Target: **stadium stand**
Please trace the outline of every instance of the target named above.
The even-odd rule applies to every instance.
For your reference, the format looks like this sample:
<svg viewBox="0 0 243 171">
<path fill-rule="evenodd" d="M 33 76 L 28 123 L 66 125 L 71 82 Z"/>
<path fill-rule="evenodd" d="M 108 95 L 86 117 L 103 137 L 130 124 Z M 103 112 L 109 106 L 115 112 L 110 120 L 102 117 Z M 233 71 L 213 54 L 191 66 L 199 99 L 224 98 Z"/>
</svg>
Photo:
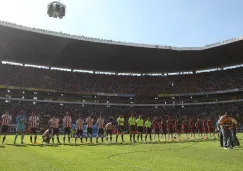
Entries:
<svg viewBox="0 0 243 171">
<path fill-rule="evenodd" d="M 164 76 L 127 76 L 105 75 L 97 74 L 79 73 L 33 68 L 28 68 L 19 66 L 1 65 L 0 68 L 0 84 L 10 86 L 28 87 L 44 89 L 49 89 L 62 91 L 83 92 L 96 92 L 109 93 L 132 94 L 143 96 L 155 96 L 159 94 L 172 94 L 183 93 L 206 92 L 238 88 L 242 88 L 243 84 L 243 69 L 239 68 L 230 70 L 212 72 L 188 75 L 170 76 L 162 77 Z"/>
</svg>

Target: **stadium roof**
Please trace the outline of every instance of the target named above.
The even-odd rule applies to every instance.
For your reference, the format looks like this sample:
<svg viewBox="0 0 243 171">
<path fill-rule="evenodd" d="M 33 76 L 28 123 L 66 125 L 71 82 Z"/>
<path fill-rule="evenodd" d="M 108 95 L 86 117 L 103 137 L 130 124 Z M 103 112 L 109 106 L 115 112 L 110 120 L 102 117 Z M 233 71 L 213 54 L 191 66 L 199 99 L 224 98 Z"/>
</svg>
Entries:
<svg viewBox="0 0 243 171">
<path fill-rule="evenodd" d="M 0 59 L 10 61 L 32 64 L 68 68 L 100 71 L 121 72 L 144 73 L 156 73 L 188 71 L 211 68 L 238 64 L 243 62 L 242 53 L 243 55 L 243 43 L 242 38 L 232 39 L 222 42 L 201 47 L 196 47 L 190 48 L 154 45 L 139 44 L 131 43 L 119 42 L 108 40 L 103 40 L 81 36 L 75 36 L 43 30 L 24 27 L 9 23 L 4 22 L 0 22 Z"/>
</svg>

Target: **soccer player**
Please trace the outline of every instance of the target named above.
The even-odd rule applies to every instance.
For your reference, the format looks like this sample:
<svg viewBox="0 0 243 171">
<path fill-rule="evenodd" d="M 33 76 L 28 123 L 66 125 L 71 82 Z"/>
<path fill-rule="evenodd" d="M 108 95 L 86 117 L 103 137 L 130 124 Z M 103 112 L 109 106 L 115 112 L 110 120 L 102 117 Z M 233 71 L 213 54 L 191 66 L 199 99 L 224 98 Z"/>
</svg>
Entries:
<svg viewBox="0 0 243 171">
<path fill-rule="evenodd" d="M 176 137 L 179 141 L 180 140 L 181 128 L 181 126 L 179 122 L 179 118 L 178 120 L 177 118 L 174 124 L 174 125 L 175 139 Z"/>
<path fill-rule="evenodd" d="M 35 138 L 34 136 L 34 144 L 38 143 L 36 142 L 37 138 L 37 127 L 39 124 L 39 118 L 34 110 L 32 113 L 32 116 L 29 117 L 30 134 L 30 141 L 32 144 L 32 136 L 34 133 Z"/>
<path fill-rule="evenodd" d="M 211 119 L 210 119 L 207 121 L 208 133 L 210 133 L 210 136 L 211 138 L 213 133 L 213 139 L 217 139 L 215 137 L 215 130 L 212 123 Z"/>
<path fill-rule="evenodd" d="M 80 115 L 76 122 L 76 131 L 75 144 L 76 144 L 78 138 L 80 138 L 81 143 L 83 143 L 82 138 L 83 136 L 84 122 L 81 115 Z"/>
<path fill-rule="evenodd" d="M 100 114 L 100 116 L 97 120 L 98 129 L 98 133 L 96 139 L 96 143 L 98 143 L 98 139 L 100 136 L 103 144 L 104 134 L 104 117 L 103 119 L 102 114 Z"/>
<path fill-rule="evenodd" d="M 164 135 L 164 141 L 166 141 L 167 131 L 166 124 L 164 120 L 162 118 L 161 125 L 161 140 L 163 135 Z"/>
<path fill-rule="evenodd" d="M 144 122 L 141 116 L 141 114 L 138 119 L 136 121 L 137 126 L 138 130 L 137 141 L 139 141 L 139 138 L 141 134 L 141 141 L 143 141 L 143 128 Z"/>
<path fill-rule="evenodd" d="M 123 119 L 121 113 L 117 119 L 118 126 L 117 130 L 116 141 L 117 144 L 118 137 L 120 133 L 121 135 L 122 142 L 125 142 L 123 138 L 124 124 L 124 117 Z"/>
<path fill-rule="evenodd" d="M 203 129 L 204 135 L 204 139 L 208 139 L 208 128 L 207 121 L 205 118 L 203 121 Z"/>
<path fill-rule="evenodd" d="M 93 129 L 93 125 L 94 119 L 93 120 L 94 116 L 93 115 L 89 115 L 91 116 L 87 118 L 86 121 L 87 127 L 86 142 L 87 144 L 88 135 L 90 138 L 90 143 L 93 143 L 92 140 L 93 131 L 92 133 Z"/>
<path fill-rule="evenodd" d="M 152 127 L 151 129 L 152 125 L 152 122 L 151 122 L 149 117 L 148 117 L 146 122 L 145 123 L 146 132 L 145 139 L 146 143 L 147 142 L 147 138 L 148 134 L 150 138 L 150 141 L 152 141 Z"/>
<path fill-rule="evenodd" d="M 19 115 L 18 116 L 16 120 L 17 121 L 16 134 L 14 141 L 14 144 L 16 144 L 16 142 L 18 135 L 22 134 L 21 135 L 21 144 L 25 144 L 23 142 L 24 138 L 25 128 L 26 118 L 24 114 L 24 110 L 21 110 Z"/>
<path fill-rule="evenodd" d="M 136 142 L 135 139 L 135 134 L 136 120 L 134 117 L 133 113 L 132 112 L 130 119 L 129 117 L 128 123 L 130 127 L 130 142 L 132 142 L 132 138 L 133 136 L 133 141 Z"/>
<path fill-rule="evenodd" d="M 190 135 L 191 140 L 192 138 L 195 139 L 195 125 L 192 118 L 189 120 L 189 126 L 191 134 Z M 193 135 L 193 136 L 192 137 L 192 135 Z"/>
<path fill-rule="evenodd" d="M 188 137 L 189 126 L 188 128 L 188 123 L 187 119 L 185 119 L 182 124 L 182 128 L 184 132 L 186 135 L 186 140 L 190 139 Z"/>
<path fill-rule="evenodd" d="M 196 123 L 195 122 L 195 126 L 196 128 L 198 133 L 198 139 L 202 138 L 202 128 L 202 124 L 199 118 L 198 119 Z M 199 137 L 200 136 L 201 134 L 201 137 Z"/>
<path fill-rule="evenodd" d="M 111 122 L 107 123 L 105 126 L 106 138 L 106 142 L 109 143 L 108 139 L 110 135 L 110 143 L 112 143 L 112 135 L 113 123 Z"/>
<path fill-rule="evenodd" d="M 169 118 L 167 121 L 168 137 L 168 140 L 170 138 L 173 142 L 173 121 Z"/>
<path fill-rule="evenodd" d="M 48 144 L 50 143 L 50 140 L 53 134 L 52 130 L 53 131 L 54 130 L 50 128 L 46 130 L 42 136 L 43 142 L 42 140 L 42 144 L 44 142 Z"/>
<path fill-rule="evenodd" d="M 158 120 L 156 116 L 153 121 L 154 136 L 154 141 L 155 143 L 156 135 L 158 135 L 158 140 L 160 140 L 160 125 Z"/>
<path fill-rule="evenodd" d="M 12 118 L 10 114 L 9 115 L 9 111 L 6 110 L 6 113 L 2 115 L 2 117 L 0 121 L 1 129 L 1 133 L 3 134 L 2 145 L 6 139 L 6 135 L 9 129 L 9 127 L 12 121 Z"/>
<path fill-rule="evenodd" d="M 70 115 L 70 113 L 68 110 L 66 113 L 66 116 L 64 116 L 63 121 L 64 133 L 63 142 L 65 145 L 66 134 L 68 134 L 68 143 L 70 143 L 70 137 L 71 139 L 70 135 L 71 137 L 70 133 L 71 134 L 72 123 L 72 119 Z"/>
<path fill-rule="evenodd" d="M 51 135 L 52 139 L 52 143 L 54 144 L 54 136 L 56 135 L 58 143 L 60 144 L 59 135 L 59 120 L 55 114 L 54 117 L 50 119 L 48 123 L 51 125 L 52 131 L 52 137 Z"/>
</svg>

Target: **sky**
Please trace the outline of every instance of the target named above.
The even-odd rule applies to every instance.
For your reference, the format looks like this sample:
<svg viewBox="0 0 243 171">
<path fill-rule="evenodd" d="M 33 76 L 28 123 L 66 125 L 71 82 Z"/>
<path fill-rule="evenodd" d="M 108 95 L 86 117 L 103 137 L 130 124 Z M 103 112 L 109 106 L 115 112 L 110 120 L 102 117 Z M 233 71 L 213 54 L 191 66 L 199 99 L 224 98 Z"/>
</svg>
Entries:
<svg viewBox="0 0 243 171">
<path fill-rule="evenodd" d="M 184 47 L 196 47 L 218 42 L 235 37 L 239 37 L 243 36 L 243 0 L 61 0 L 67 7 L 66 15 L 62 20 L 51 18 L 47 15 L 47 5 L 52 0 L 0 0 L 0 20 L 16 23 L 21 25 L 55 31 L 77 35 L 128 42 Z"/>
</svg>

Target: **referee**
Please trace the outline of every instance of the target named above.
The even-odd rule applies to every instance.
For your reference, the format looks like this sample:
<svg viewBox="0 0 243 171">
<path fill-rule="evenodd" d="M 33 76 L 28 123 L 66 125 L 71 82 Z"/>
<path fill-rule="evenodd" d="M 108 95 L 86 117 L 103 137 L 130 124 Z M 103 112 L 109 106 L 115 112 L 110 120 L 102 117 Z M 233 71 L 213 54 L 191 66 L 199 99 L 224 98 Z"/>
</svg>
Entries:
<svg viewBox="0 0 243 171">
<path fill-rule="evenodd" d="M 134 116 L 132 112 L 131 116 L 128 121 L 130 128 L 130 142 L 132 142 L 132 138 L 133 136 L 133 141 L 136 142 L 135 138 L 135 134 L 136 120 L 134 117 Z"/>
<path fill-rule="evenodd" d="M 117 117 L 118 128 L 117 129 L 116 142 L 117 144 L 118 137 L 120 133 L 121 135 L 122 142 L 124 142 L 123 132 L 124 130 L 124 119 L 121 114 L 120 114 L 118 118 Z"/>
</svg>

